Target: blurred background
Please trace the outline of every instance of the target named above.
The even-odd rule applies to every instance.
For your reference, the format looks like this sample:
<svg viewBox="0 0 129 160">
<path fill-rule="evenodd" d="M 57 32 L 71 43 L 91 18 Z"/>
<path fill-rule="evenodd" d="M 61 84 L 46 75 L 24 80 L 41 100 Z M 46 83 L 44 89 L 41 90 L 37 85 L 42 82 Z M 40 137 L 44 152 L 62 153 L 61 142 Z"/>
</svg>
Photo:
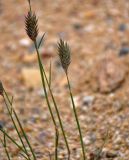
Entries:
<svg viewBox="0 0 129 160">
<path fill-rule="evenodd" d="M 117 159 L 128 160 L 129 154 L 129 136 L 128 132 L 129 128 L 129 67 L 129 0 L 42 0 L 31 0 L 33 9 L 39 20 L 39 36 L 37 41 L 39 41 L 43 33 L 46 32 L 45 40 L 40 48 L 40 53 L 48 75 L 49 73 L 50 60 L 52 64 L 52 86 L 53 92 L 58 102 L 60 111 L 63 118 L 66 131 L 70 137 L 69 140 L 73 153 L 73 159 L 79 159 L 77 147 L 79 146 L 78 137 L 74 123 L 74 118 L 72 118 L 71 105 L 70 105 L 66 78 L 59 61 L 57 53 L 57 43 L 60 37 L 67 41 L 71 49 L 72 55 L 72 60 L 69 69 L 69 74 L 75 101 L 77 108 L 83 131 L 85 144 L 87 147 L 87 154 L 89 155 L 102 145 L 103 139 L 108 127 L 110 126 L 110 137 L 104 149 L 105 155 L 113 157 Z M 4 1 L 0 0 L 0 79 L 3 83 L 9 94 L 14 96 L 14 105 L 25 126 L 26 130 L 29 134 L 38 156 L 42 159 L 48 151 L 53 152 L 53 143 L 52 139 L 54 135 L 51 119 L 45 101 L 44 94 L 42 88 L 35 49 L 33 44 L 26 34 L 24 21 L 28 11 L 28 5 L 27 0 L 8 0 Z M 12 135 L 16 134 L 13 129 L 2 103 L 2 99 L 0 99 L 1 103 L 0 108 L 0 122 L 4 124 L 10 131 Z M 10 148 L 15 154 L 15 149 L 11 146 Z M 65 152 L 63 146 L 59 152 Z M 44 150 L 40 148 L 44 146 Z"/>
</svg>

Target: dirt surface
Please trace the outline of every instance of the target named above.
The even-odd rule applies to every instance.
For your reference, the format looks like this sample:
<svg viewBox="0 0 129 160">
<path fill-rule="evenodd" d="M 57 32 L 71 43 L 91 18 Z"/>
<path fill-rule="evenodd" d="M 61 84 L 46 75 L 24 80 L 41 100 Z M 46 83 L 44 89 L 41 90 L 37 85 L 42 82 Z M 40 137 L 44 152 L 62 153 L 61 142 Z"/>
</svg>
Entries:
<svg viewBox="0 0 129 160">
<path fill-rule="evenodd" d="M 33 9 L 36 13 L 39 19 L 39 39 L 45 31 L 46 37 L 44 46 L 40 48 L 42 59 L 46 68 L 46 72 L 49 73 L 49 67 L 50 59 L 52 62 L 52 89 L 59 106 L 60 113 L 61 113 L 71 150 L 71 159 L 76 160 L 81 160 L 81 151 L 78 134 L 73 116 L 72 115 L 71 105 L 69 97 L 67 83 L 64 72 L 61 68 L 57 54 L 57 42 L 60 36 L 69 42 L 72 53 L 72 60 L 69 69 L 69 76 L 71 83 L 75 101 L 82 129 L 86 150 L 86 154 L 90 160 L 94 159 L 94 156 L 102 145 L 108 130 L 108 137 L 103 149 L 100 159 L 105 160 L 111 159 L 116 160 L 129 160 L 129 0 L 64 0 L 32 0 Z M 14 96 L 14 106 L 23 124 L 32 145 L 39 160 L 44 160 L 49 159 L 49 152 L 53 157 L 54 151 L 54 136 L 55 136 L 53 124 L 47 107 L 39 76 L 37 59 L 33 44 L 28 38 L 24 29 L 24 17 L 27 13 L 28 7 L 27 1 L 19 0 L 0 0 L 0 78 L 9 94 Z M 16 137 L 16 133 L 9 118 L 2 99 L 0 97 L 0 123 L 3 123 L 11 135 Z M 60 144 L 59 149 L 60 159 L 67 159 L 67 151 L 64 144 L 63 138 L 60 134 Z M 10 142 L 9 150 L 14 160 L 21 159 L 18 150 Z M 0 160 L 6 159 L 1 146 L 0 148 Z"/>
</svg>

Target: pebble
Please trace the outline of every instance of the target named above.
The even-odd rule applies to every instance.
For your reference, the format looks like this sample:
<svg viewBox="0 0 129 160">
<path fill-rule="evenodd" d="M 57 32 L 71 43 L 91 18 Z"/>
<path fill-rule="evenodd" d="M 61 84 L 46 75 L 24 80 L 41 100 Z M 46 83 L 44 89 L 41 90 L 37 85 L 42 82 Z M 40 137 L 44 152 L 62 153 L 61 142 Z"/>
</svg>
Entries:
<svg viewBox="0 0 129 160">
<path fill-rule="evenodd" d="M 126 24 L 122 24 L 124 23 L 120 24 L 118 28 L 120 30 L 118 31 L 124 32 L 125 31 L 127 27 L 126 28 Z"/>
<path fill-rule="evenodd" d="M 45 97 L 45 94 L 43 89 L 39 89 L 41 90 L 38 90 L 37 94 L 42 97 Z"/>
<path fill-rule="evenodd" d="M 106 153 L 106 158 L 114 158 L 118 157 L 118 154 L 115 152 L 110 152 L 112 151 Z"/>
<path fill-rule="evenodd" d="M 73 28 L 77 30 L 81 29 L 82 27 L 83 26 L 79 23 L 75 23 L 74 25 L 73 23 Z"/>
<path fill-rule="evenodd" d="M 37 60 L 37 54 L 36 53 L 34 54 L 25 54 L 23 57 L 22 61 L 26 63 L 30 63 L 38 61 Z M 21 57 L 20 56 L 20 58 L 21 58 Z"/>
<path fill-rule="evenodd" d="M 93 96 L 85 96 L 83 99 L 83 105 L 86 106 L 91 106 L 93 103 L 95 99 L 95 97 Z"/>
<path fill-rule="evenodd" d="M 30 89 L 35 89 L 33 88 L 41 87 L 41 78 L 39 69 L 35 68 L 31 68 L 25 67 L 23 69 L 22 67 L 21 74 L 21 79 L 26 87 Z"/>
<path fill-rule="evenodd" d="M 4 122 L 2 121 L 0 121 L 0 129 L 3 129 L 4 125 Z"/>
<path fill-rule="evenodd" d="M 124 56 L 128 54 L 129 54 L 129 47 L 125 47 L 127 46 L 123 47 L 122 47 L 119 52 L 119 56 L 122 57 L 120 56 Z"/>
<path fill-rule="evenodd" d="M 120 87 L 122 83 L 125 79 L 126 72 L 126 68 L 122 62 L 121 63 L 120 59 L 112 54 L 111 56 L 107 57 L 102 59 L 97 62 L 97 64 L 93 77 L 95 74 L 97 79 L 96 81 L 99 89 L 101 93 L 109 93 L 115 90 Z"/>
<path fill-rule="evenodd" d="M 84 31 L 90 33 L 94 30 L 95 30 L 95 26 L 92 24 L 87 25 L 85 28 L 84 26 Z"/>
<path fill-rule="evenodd" d="M 97 16 L 97 12 L 94 8 L 94 10 L 87 10 L 85 14 L 84 13 L 84 18 L 85 18 L 88 19 L 86 18 L 92 19 L 96 17 Z"/>
<path fill-rule="evenodd" d="M 24 38 L 20 40 L 19 43 L 21 46 L 26 47 L 30 46 L 30 40 L 26 38 Z"/>
</svg>

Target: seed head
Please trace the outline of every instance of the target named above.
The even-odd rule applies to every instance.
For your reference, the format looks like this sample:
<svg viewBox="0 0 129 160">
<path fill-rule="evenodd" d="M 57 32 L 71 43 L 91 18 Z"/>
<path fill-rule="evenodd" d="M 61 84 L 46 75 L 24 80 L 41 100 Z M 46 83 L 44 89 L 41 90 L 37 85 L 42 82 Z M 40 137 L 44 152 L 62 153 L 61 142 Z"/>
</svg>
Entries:
<svg viewBox="0 0 129 160">
<path fill-rule="evenodd" d="M 3 92 L 4 90 L 1 80 L 0 82 L 0 95 L 3 96 Z"/>
<path fill-rule="evenodd" d="M 32 41 L 36 41 L 36 39 L 38 35 L 38 23 L 37 25 L 38 21 L 38 20 L 34 12 L 33 14 L 30 10 L 25 18 L 25 26 L 26 32 L 29 37 Z"/>
<path fill-rule="evenodd" d="M 71 54 L 70 49 L 67 43 L 68 42 L 64 42 L 61 38 L 58 44 L 58 54 L 63 68 L 66 73 L 67 73 L 67 71 L 71 61 Z"/>
</svg>

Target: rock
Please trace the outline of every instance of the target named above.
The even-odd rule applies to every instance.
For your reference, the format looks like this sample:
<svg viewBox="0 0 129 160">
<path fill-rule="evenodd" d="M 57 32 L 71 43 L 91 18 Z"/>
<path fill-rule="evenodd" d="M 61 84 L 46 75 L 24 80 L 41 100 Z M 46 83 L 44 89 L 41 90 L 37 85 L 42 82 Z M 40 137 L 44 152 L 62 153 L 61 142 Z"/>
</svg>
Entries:
<svg viewBox="0 0 129 160">
<path fill-rule="evenodd" d="M 114 158 L 118 157 L 118 153 L 112 152 L 107 152 L 106 154 L 106 158 Z"/>
<path fill-rule="evenodd" d="M 77 30 L 82 29 L 82 25 L 79 23 L 74 23 L 73 26 L 74 29 Z"/>
<path fill-rule="evenodd" d="M 124 56 L 128 54 L 129 54 L 129 47 L 124 46 L 124 47 L 121 48 L 119 52 L 119 56 Z"/>
<path fill-rule="evenodd" d="M 26 38 L 22 39 L 19 41 L 19 43 L 20 45 L 24 47 L 28 47 L 30 44 L 30 40 Z"/>
<path fill-rule="evenodd" d="M 33 88 L 31 89 L 36 88 L 41 86 L 41 78 L 39 69 L 35 68 L 23 68 L 21 72 L 21 78 L 24 84 L 27 88 Z"/>
<path fill-rule="evenodd" d="M 100 92 L 103 93 L 110 93 L 110 92 L 115 90 L 120 87 L 125 78 L 126 72 L 126 68 L 122 62 L 118 57 L 114 56 L 110 56 L 106 58 L 104 58 L 100 60 L 99 61 L 95 67 L 94 73 L 91 74 L 95 74 L 96 79 L 96 83 Z"/>
<path fill-rule="evenodd" d="M 34 62 L 37 61 L 37 54 L 36 53 L 34 54 L 25 54 L 23 57 L 23 62 L 28 63 Z"/>
<path fill-rule="evenodd" d="M 123 32 L 127 29 L 126 25 L 122 23 L 123 24 L 120 24 L 118 28 L 119 30 L 119 31 Z"/>
<path fill-rule="evenodd" d="M 0 130 L 2 130 L 4 126 L 4 122 L 2 121 L 0 121 Z"/>
<path fill-rule="evenodd" d="M 95 26 L 92 24 L 90 24 L 84 27 L 84 31 L 90 33 L 94 30 L 95 30 Z"/>
<path fill-rule="evenodd" d="M 85 14 L 84 15 L 85 18 L 88 19 L 95 18 L 97 16 L 97 12 L 94 8 L 93 10 L 87 10 Z"/>
<path fill-rule="evenodd" d="M 37 94 L 41 97 L 45 97 L 45 94 L 43 89 L 39 89 L 41 90 L 38 90 Z"/>
<path fill-rule="evenodd" d="M 116 16 L 120 16 L 121 13 L 119 12 L 121 11 L 115 8 L 112 8 L 110 9 L 108 14 L 111 16 L 118 17 Z"/>
<path fill-rule="evenodd" d="M 91 106 L 92 105 L 95 98 L 94 96 L 87 96 L 83 97 L 83 105 L 86 106 Z"/>
</svg>

